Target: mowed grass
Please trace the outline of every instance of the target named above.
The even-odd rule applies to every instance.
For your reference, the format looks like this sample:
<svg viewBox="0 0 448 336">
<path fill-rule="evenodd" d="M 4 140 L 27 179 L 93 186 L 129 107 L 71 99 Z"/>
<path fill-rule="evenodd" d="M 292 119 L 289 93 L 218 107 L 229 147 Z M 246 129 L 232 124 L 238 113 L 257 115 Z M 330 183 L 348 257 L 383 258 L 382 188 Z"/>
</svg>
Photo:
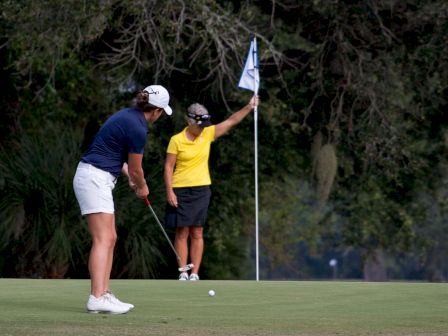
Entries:
<svg viewBox="0 0 448 336">
<path fill-rule="evenodd" d="M 89 280 L 56 280 L 0 279 L 0 335 L 75 335 L 79 336 L 148 335 L 363 335 L 448 335 L 448 284 L 387 282 L 387 283 L 312 281 L 215 281 L 183 282 L 172 280 L 112 280 L 112 289 L 121 300 L 134 303 L 137 308 L 125 315 L 86 314 L 85 307 L 90 285 Z M 213 288 L 217 296 L 209 297 L 207 292 Z"/>
</svg>

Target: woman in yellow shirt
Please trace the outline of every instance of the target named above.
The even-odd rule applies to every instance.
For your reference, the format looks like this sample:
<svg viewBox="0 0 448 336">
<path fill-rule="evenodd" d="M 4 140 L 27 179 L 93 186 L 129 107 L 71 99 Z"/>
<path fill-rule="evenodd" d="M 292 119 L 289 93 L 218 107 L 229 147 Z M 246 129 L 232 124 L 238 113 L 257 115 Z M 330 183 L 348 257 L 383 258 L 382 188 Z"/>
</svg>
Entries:
<svg viewBox="0 0 448 336">
<path fill-rule="evenodd" d="M 258 97 L 254 96 L 247 105 L 224 121 L 216 125 L 211 125 L 209 113 L 203 105 L 195 103 L 190 106 L 187 111 L 188 126 L 181 132 L 171 137 L 167 150 L 167 154 L 164 169 L 164 177 L 168 204 L 166 209 L 165 226 L 176 228 L 175 243 L 175 248 L 181 260 L 181 267 L 187 265 L 189 253 L 193 267 L 189 276 L 186 272 L 180 273 L 179 280 L 200 280 L 198 275 L 204 249 L 203 234 L 203 228 L 206 218 L 211 195 L 210 187 L 211 183 L 208 162 L 211 142 L 228 132 L 231 128 L 241 122 L 258 104 Z M 187 244 L 190 237 L 190 245 Z"/>
</svg>

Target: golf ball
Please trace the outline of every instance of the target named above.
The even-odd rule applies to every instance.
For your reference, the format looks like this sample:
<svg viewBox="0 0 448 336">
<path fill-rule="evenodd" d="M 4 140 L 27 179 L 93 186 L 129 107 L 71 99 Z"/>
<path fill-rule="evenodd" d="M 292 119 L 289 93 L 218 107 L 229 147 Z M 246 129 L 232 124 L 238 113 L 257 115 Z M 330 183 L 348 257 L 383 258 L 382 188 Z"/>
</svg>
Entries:
<svg viewBox="0 0 448 336">
<path fill-rule="evenodd" d="M 208 295 L 213 297 L 214 295 L 215 297 L 215 291 L 213 290 L 209 290 Z"/>
</svg>

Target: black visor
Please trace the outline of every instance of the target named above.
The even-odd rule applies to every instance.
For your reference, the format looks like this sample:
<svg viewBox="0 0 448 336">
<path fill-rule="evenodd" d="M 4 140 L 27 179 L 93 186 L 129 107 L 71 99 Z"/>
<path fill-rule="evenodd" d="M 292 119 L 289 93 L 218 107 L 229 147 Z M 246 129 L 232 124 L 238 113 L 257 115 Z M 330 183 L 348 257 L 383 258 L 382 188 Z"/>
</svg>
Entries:
<svg viewBox="0 0 448 336">
<path fill-rule="evenodd" d="M 195 120 L 196 124 L 201 127 L 204 127 L 212 125 L 211 120 L 210 122 L 211 116 L 208 114 L 202 115 L 198 115 L 191 113 L 187 113 L 188 117 L 194 120 Z"/>
</svg>

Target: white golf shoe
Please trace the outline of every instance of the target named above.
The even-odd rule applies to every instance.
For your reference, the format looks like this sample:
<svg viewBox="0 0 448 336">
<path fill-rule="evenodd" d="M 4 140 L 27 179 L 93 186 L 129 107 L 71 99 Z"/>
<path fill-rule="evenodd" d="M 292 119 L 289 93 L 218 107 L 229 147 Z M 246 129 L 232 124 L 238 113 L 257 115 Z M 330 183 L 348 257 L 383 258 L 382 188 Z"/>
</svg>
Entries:
<svg viewBox="0 0 448 336">
<path fill-rule="evenodd" d="M 111 291 L 106 291 L 104 295 L 110 297 L 111 301 L 116 303 L 127 307 L 131 310 L 134 308 L 134 305 L 130 303 L 127 303 L 123 302 L 116 297 Z"/>
<path fill-rule="evenodd" d="M 118 303 L 111 298 L 111 296 L 106 294 L 101 296 L 97 298 L 90 294 L 86 307 L 88 313 L 98 313 L 119 314 L 124 314 L 129 312 L 130 308 Z"/>
<path fill-rule="evenodd" d="M 189 280 L 192 281 L 198 281 L 200 280 L 198 274 L 192 273 L 191 275 L 190 273 Z"/>
<path fill-rule="evenodd" d="M 179 280 L 184 281 L 185 281 L 189 279 L 188 274 L 189 273 L 183 272 L 179 275 Z"/>
</svg>

